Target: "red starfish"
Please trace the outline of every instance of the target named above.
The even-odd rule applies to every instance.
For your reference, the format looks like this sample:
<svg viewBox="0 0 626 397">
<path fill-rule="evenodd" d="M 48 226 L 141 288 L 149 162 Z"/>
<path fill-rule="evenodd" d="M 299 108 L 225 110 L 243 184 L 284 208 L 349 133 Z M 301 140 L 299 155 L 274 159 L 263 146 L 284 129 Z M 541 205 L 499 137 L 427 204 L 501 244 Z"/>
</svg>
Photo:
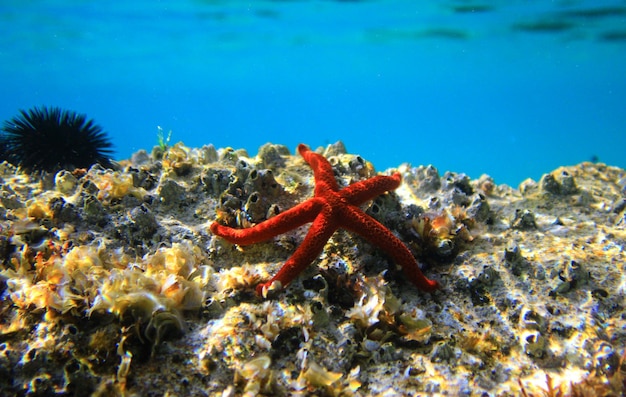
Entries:
<svg viewBox="0 0 626 397">
<path fill-rule="evenodd" d="M 396 189 L 401 184 L 401 176 L 398 172 L 390 176 L 378 176 L 352 184 L 340 190 L 334 176 L 332 167 L 325 157 L 310 150 L 308 146 L 300 144 L 297 150 L 313 170 L 315 181 L 314 197 L 278 215 L 247 229 L 237 229 L 224 226 L 214 222 L 210 226 L 210 231 L 234 244 L 247 245 L 267 240 L 309 222 L 313 222 L 304 240 L 275 276 L 268 282 L 259 284 L 256 289 L 258 294 L 265 296 L 268 289 L 275 283 L 274 287 L 280 288 L 286 285 L 308 266 L 322 251 L 324 246 L 333 233 L 340 227 L 359 234 L 371 243 L 387 252 L 395 262 L 401 265 L 407 278 L 421 290 L 431 292 L 439 287 L 438 282 L 427 278 L 423 275 L 415 258 L 404 244 L 389 230 L 373 218 L 362 211 L 359 206 L 388 191 Z"/>
</svg>

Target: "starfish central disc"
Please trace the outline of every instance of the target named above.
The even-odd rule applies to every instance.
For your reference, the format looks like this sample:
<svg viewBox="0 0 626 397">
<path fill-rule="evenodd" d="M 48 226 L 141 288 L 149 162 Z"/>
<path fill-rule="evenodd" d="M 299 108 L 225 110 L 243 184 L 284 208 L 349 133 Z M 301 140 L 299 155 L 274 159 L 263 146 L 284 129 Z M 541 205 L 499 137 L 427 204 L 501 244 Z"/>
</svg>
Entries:
<svg viewBox="0 0 626 397">
<path fill-rule="evenodd" d="M 265 283 L 258 284 L 256 291 L 262 296 L 273 284 L 279 288 L 288 284 L 314 260 L 320 255 L 327 241 L 337 229 L 342 228 L 360 235 L 374 245 L 385 251 L 396 263 L 400 264 L 406 277 L 421 290 L 431 292 L 439 287 L 438 282 L 427 278 L 423 275 L 415 258 L 403 242 L 382 224 L 364 212 L 360 207 L 364 203 L 388 191 L 394 190 L 401 184 L 401 176 L 398 172 L 390 176 L 378 176 L 354 183 L 340 190 L 335 178 L 332 167 L 326 158 L 310 150 L 308 146 L 300 144 L 297 150 L 313 170 L 315 181 L 314 197 L 313 197 L 278 215 L 247 229 L 237 229 L 221 225 L 214 221 L 210 226 L 211 232 L 234 244 L 247 245 L 261 242 L 308 223 L 312 224 L 304 240 L 275 276 Z"/>
</svg>

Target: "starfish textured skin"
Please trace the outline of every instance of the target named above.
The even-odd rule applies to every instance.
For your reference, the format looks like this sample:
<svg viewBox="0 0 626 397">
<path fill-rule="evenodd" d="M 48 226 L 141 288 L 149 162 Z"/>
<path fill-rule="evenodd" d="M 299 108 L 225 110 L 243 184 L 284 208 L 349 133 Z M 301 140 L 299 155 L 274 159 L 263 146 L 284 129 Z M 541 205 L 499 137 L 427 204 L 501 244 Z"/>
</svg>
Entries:
<svg viewBox="0 0 626 397">
<path fill-rule="evenodd" d="M 354 183 L 340 190 L 331 165 L 325 157 L 310 150 L 308 146 L 300 144 L 297 150 L 313 170 L 315 182 L 314 196 L 306 201 L 267 220 L 247 229 L 236 229 L 214 222 L 209 226 L 212 233 L 238 245 L 248 245 L 264 241 L 305 224 L 313 222 L 304 240 L 275 276 L 265 283 L 259 284 L 256 289 L 257 293 L 264 296 L 270 287 L 277 282 L 279 288 L 285 286 L 295 278 L 314 260 L 320 255 L 327 241 L 339 227 L 361 235 L 372 244 L 384 250 L 394 261 L 402 266 L 405 276 L 422 291 L 431 292 L 439 287 L 438 282 L 427 278 L 423 275 L 415 258 L 406 246 L 388 229 L 361 209 L 360 205 L 388 191 L 397 189 L 401 182 L 401 176 L 398 172 L 390 176 L 378 176 Z"/>
</svg>

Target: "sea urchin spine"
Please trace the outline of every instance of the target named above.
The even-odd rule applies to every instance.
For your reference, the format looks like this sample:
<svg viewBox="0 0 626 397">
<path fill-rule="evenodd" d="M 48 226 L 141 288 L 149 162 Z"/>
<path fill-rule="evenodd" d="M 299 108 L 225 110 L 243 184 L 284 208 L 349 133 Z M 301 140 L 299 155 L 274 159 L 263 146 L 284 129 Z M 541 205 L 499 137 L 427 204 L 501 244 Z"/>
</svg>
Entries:
<svg viewBox="0 0 626 397">
<path fill-rule="evenodd" d="M 3 146 L 4 159 L 28 171 L 45 171 L 52 172 L 63 169 L 87 168 L 97 163 L 107 167 L 111 167 L 110 157 L 112 145 L 103 129 L 84 115 L 54 107 L 36 107 L 26 111 L 20 109 L 20 115 L 4 122 L 0 139 Z"/>
</svg>

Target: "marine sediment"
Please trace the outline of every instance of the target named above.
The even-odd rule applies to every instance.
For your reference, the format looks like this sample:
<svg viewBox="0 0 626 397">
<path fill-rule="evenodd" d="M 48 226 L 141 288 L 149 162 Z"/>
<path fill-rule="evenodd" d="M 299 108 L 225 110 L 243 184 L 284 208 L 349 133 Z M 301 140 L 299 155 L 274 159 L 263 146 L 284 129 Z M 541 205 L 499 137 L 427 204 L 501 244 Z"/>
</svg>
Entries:
<svg viewBox="0 0 626 397">
<path fill-rule="evenodd" d="M 560 392 L 564 395 L 618 395 L 624 392 L 626 328 L 624 247 L 626 243 L 626 171 L 595 162 L 560 168 L 535 181 L 529 179 L 516 188 L 498 184 L 486 175 L 474 180 L 461 173 L 441 173 L 433 166 L 398 165 L 403 181 L 401 187 L 366 204 L 363 209 L 401 238 L 422 265 L 423 272 L 443 286 L 433 293 L 423 293 L 404 279 L 402 271 L 385 254 L 357 236 L 340 230 L 332 236 L 319 258 L 283 290 L 265 299 L 254 293 L 255 286 L 275 273 L 301 242 L 308 228 L 303 226 L 264 243 L 240 247 L 212 235 L 207 226 L 217 219 L 230 226 L 245 228 L 269 218 L 313 196 L 312 170 L 285 146 L 266 144 L 254 158 L 242 149 L 189 148 L 179 144 L 139 152 L 109 170 L 96 164 L 91 169 L 28 174 L 5 162 L 0 165 L 0 385 L 1 395 L 282 395 L 375 395 L 391 390 L 400 395 L 417 394 L 526 396 Z M 337 143 L 317 150 L 329 160 L 342 187 L 378 174 L 372 164 Z"/>
</svg>

